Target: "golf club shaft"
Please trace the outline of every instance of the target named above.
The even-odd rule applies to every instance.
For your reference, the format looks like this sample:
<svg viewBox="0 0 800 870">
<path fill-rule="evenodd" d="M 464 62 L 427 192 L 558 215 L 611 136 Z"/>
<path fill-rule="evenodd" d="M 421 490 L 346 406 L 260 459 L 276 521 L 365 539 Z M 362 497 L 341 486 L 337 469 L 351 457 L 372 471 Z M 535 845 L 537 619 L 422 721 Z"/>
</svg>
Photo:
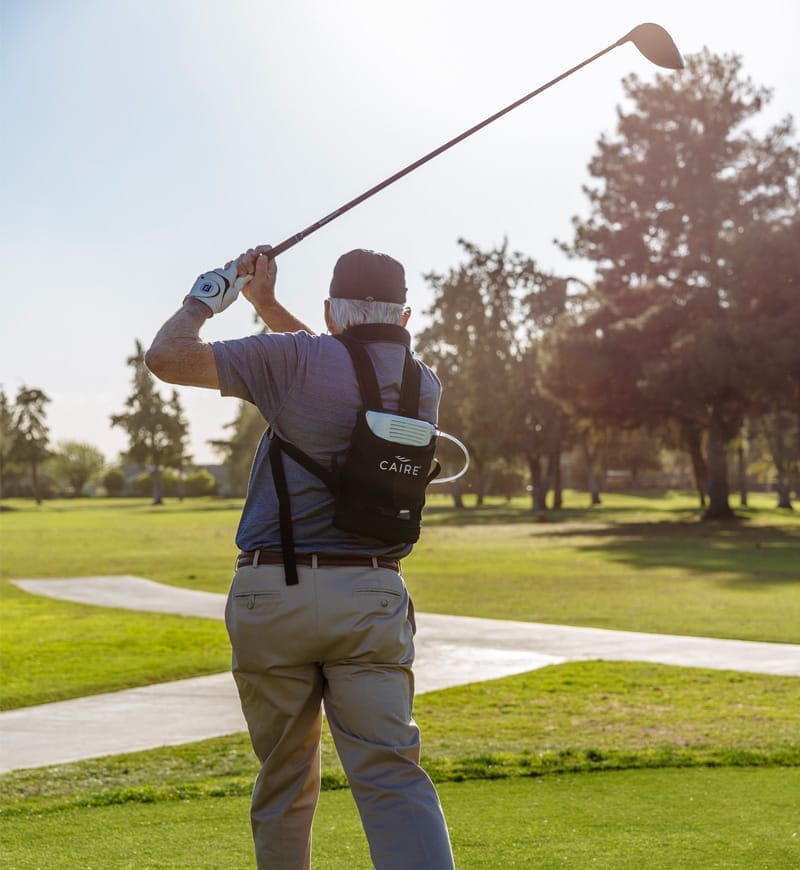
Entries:
<svg viewBox="0 0 800 870">
<path fill-rule="evenodd" d="M 311 234 L 429 161 L 534 97 L 596 60 L 627 40 L 628 37 L 624 37 L 502 109 L 397 172 L 299 232 L 272 247 L 269 255 L 273 258 L 297 244 Z"/>
</svg>

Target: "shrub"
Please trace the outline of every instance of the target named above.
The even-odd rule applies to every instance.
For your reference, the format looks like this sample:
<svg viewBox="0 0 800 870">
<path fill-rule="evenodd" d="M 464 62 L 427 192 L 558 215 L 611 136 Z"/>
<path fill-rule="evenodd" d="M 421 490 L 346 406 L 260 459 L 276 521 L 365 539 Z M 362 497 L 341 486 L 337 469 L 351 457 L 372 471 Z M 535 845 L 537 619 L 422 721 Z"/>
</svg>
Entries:
<svg viewBox="0 0 800 870">
<path fill-rule="evenodd" d="M 161 496 L 166 497 L 194 497 L 214 494 L 216 490 L 216 480 L 207 470 L 201 469 L 187 474 L 182 481 L 178 473 L 172 469 L 163 469 L 161 476 Z M 133 486 L 134 492 L 137 496 L 146 497 L 152 495 L 152 473 L 148 472 L 136 477 Z"/>
<path fill-rule="evenodd" d="M 173 497 L 179 495 L 179 490 L 180 480 L 178 475 L 174 470 L 168 469 L 163 469 L 161 473 L 161 495 L 164 497 Z M 142 497 L 147 497 L 152 495 L 153 491 L 152 476 L 152 472 L 147 472 L 138 476 L 133 483 L 133 490 L 135 495 Z"/>
<path fill-rule="evenodd" d="M 211 473 L 204 469 L 200 469 L 187 475 L 184 481 L 184 494 L 188 497 L 203 496 L 215 494 L 217 487 L 215 478 Z"/>
<path fill-rule="evenodd" d="M 119 469 L 111 469 L 103 476 L 102 483 L 108 496 L 117 496 L 121 495 L 125 488 L 126 482 L 126 478 L 123 472 Z"/>
</svg>

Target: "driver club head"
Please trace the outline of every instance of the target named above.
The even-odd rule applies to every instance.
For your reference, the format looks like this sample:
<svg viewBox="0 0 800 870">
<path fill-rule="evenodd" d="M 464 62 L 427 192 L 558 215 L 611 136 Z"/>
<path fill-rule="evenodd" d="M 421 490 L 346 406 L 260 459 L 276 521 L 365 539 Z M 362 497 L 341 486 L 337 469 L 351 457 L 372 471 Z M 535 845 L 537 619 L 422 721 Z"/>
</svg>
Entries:
<svg viewBox="0 0 800 870">
<path fill-rule="evenodd" d="M 653 63 L 664 68 L 677 70 L 685 67 L 684 58 L 667 31 L 659 25 L 654 23 L 642 23 L 634 28 L 616 44 L 631 41 L 644 56 Z"/>
</svg>

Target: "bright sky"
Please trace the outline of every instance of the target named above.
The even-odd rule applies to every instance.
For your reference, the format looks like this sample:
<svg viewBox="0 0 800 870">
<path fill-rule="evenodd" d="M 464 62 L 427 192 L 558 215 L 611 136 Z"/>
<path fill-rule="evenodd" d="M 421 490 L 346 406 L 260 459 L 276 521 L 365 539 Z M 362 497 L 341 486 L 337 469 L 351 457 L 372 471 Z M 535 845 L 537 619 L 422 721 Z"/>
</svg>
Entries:
<svg viewBox="0 0 800 870">
<path fill-rule="evenodd" d="M 697 0 L 532 3 L 519 0 L 361 0 L 270 2 L 263 0 L 0 0 L 0 118 L 0 249 L 6 302 L 0 315 L 0 381 L 12 398 L 23 383 L 48 392 L 51 438 L 90 441 L 113 459 L 127 445 L 123 432 L 109 427 L 109 414 L 122 410 L 131 377 L 126 362 L 138 337 L 146 345 L 201 271 L 217 266 L 255 243 L 278 243 L 429 151 L 621 37 L 642 20 L 665 26 L 685 55 L 703 48 L 743 55 L 747 74 L 776 92 L 765 119 L 798 114 L 800 6 L 796 0 L 701 2 Z M 279 295 L 309 326 L 322 331 L 322 303 L 337 255 L 358 246 L 386 251 L 404 262 L 417 327 L 430 300 L 422 275 L 457 265 L 459 236 L 486 248 L 508 238 L 512 247 L 534 257 L 544 268 L 575 271 L 553 244 L 553 238 L 571 239 L 571 215 L 585 212 L 586 167 L 601 131 L 613 131 L 623 76 L 633 71 L 648 79 L 656 69 L 627 44 L 460 144 L 313 235 L 279 258 Z M 222 436 L 237 404 L 209 391 L 182 390 L 196 462 L 216 461 L 205 441 Z M 236 337 L 255 330 L 250 307 L 242 299 L 205 328 L 206 339 Z"/>
</svg>

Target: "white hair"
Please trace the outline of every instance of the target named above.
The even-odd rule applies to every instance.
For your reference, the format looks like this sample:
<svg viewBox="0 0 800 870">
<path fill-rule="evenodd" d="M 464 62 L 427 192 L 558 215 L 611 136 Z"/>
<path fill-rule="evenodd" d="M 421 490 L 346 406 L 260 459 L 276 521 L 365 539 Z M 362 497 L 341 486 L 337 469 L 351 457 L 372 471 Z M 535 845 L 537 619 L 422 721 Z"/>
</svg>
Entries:
<svg viewBox="0 0 800 870">
<path fill-rule="evenodd" d="M 341 298 L 329 298 L 329 309 L 330 317 L 334 327 L 339 330 L 343 330 L 355 325 L 369 323 L 384 323 L 401 325 L 406 306 L 401 303 L 393 303 L 381 301 L 370 301 Z"/>
</svg>

